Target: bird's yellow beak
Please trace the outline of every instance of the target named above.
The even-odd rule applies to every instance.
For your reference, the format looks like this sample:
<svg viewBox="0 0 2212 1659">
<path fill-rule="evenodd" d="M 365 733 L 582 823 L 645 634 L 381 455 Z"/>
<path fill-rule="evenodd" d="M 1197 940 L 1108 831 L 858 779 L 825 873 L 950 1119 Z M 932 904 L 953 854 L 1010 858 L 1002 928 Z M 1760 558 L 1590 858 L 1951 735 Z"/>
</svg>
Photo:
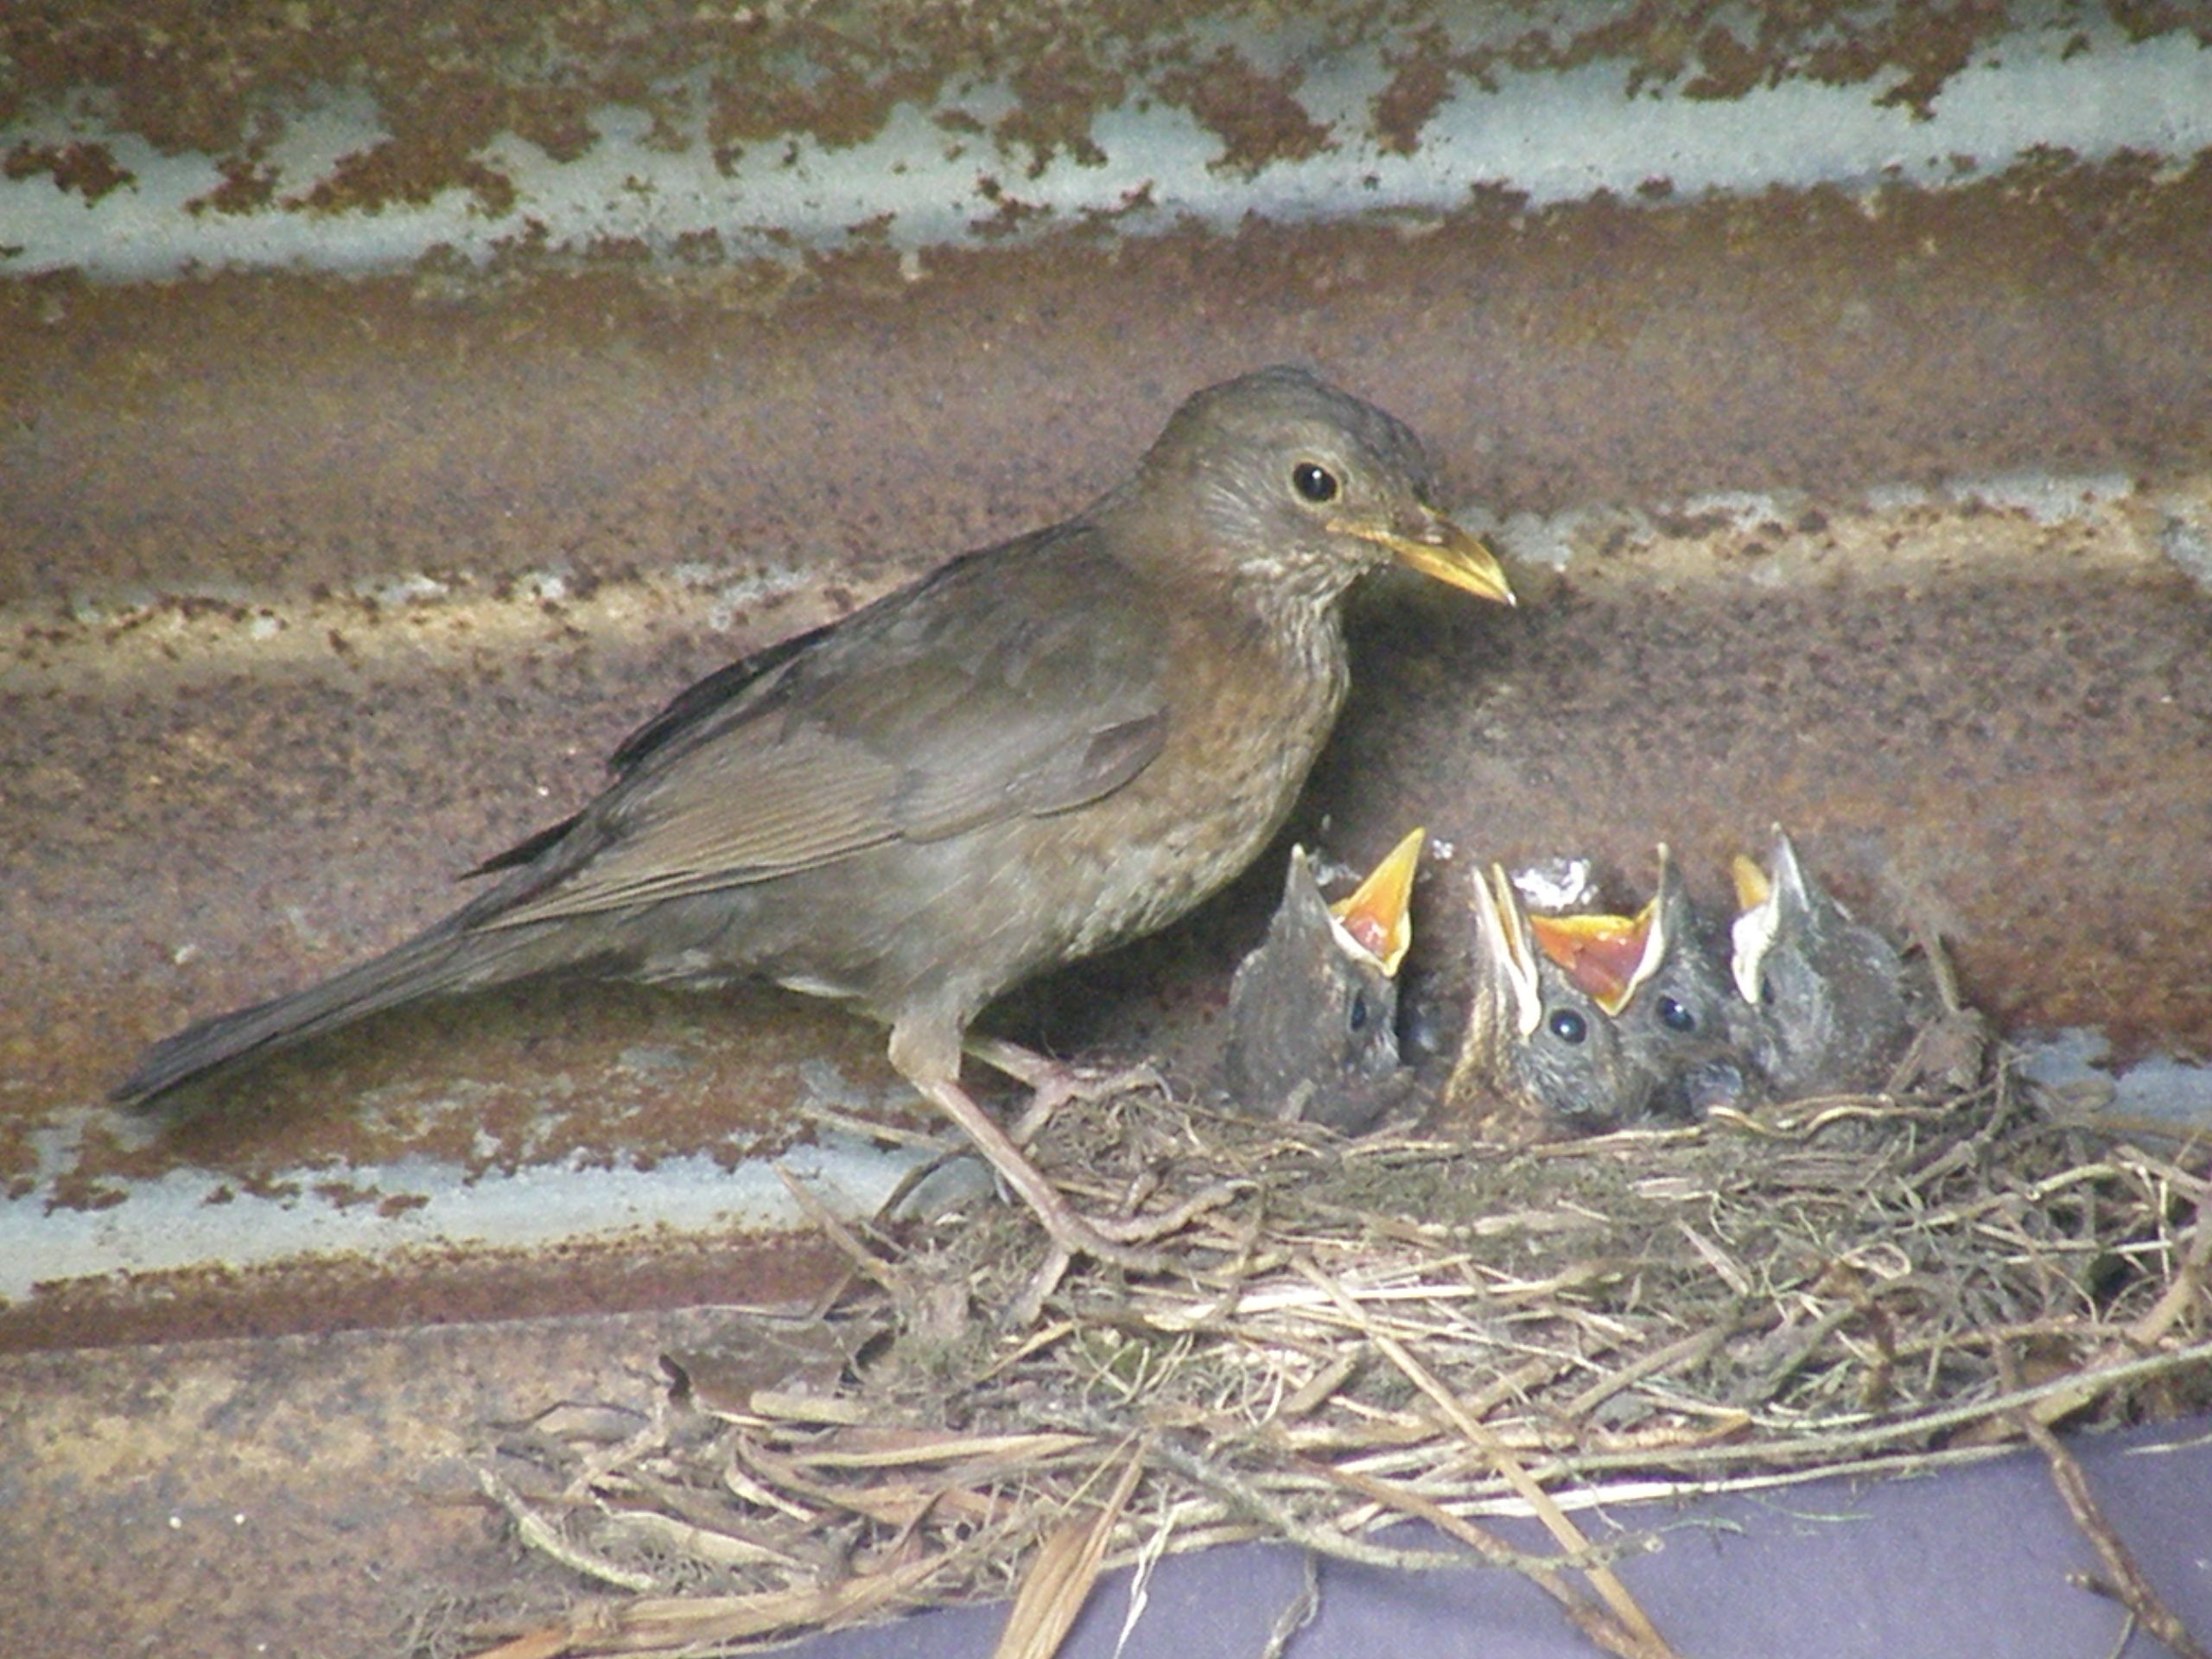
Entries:
<svg viewBox="0 0 2212 1659">
<path fill-rule="evenodd" d="M 1403 564 L 1447 584 L 1510 607 L 1517 604 L 1515 594 L 1494 554 L 1483 540 L 1440 514 L 1431 514 L 1412 534 L 1396 528 L 1339 520 L 1330 528 L 1376 543 Z"/>
<path fill-rule="evenodd" d="M 1409 914 L 1410 895 L 1417 867 L 1426 842 L 1425 828 L 1410 831 L 1351 895 L 1330 907 L 1332 916 L 1358 944 L 1381 964 L 1384 975 L 1394 976 L 1410 944 L 1412 934 Z"/>
<path fill-rule="evenodd" d="M 1770 896 L 1772 885 L 1764 871 L 1748 855 L 1737 854 L 1732 862 L 1731 872 L 1737 895 L 1739 910 L 1749 911 L 1766 902 Z"/>
</svg>

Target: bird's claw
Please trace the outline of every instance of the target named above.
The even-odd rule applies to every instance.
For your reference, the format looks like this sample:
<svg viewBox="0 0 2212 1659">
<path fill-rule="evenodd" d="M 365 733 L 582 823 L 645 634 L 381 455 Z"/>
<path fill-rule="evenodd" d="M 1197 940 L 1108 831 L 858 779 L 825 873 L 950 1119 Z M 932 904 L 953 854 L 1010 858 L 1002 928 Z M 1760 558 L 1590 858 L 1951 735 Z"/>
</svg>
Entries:
<svg viewBox="0 0 2212 1659">
<path fill-rule="evenodd" d="M 1118 1068 L 1079 1067 L 999 1039 L 970 1039 L 969 1052 L 988 1065 L 1029 1088 L 1033 1096 L 1008 1131 L 1016 1146 L 1027 1146 L 1062 1107 L 1073 1103 L 1095 1102 L 1132 1092 L 1164 1090 L 1166 1083 L 1158 1069 L 1148 1061 Z"/>
</svg>

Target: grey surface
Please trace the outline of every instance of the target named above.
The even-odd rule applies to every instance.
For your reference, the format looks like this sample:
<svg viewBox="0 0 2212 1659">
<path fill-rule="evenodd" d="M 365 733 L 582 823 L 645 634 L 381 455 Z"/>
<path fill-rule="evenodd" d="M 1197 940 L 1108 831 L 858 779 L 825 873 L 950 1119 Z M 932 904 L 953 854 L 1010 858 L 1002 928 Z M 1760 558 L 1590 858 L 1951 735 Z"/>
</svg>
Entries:
<svg viewBox="0 0 2212 1659">
<path fill-rule="evenodd" d="M 1609 1518 L 1624 1529 L 1663 1532 L 1662 1548 L 1621 1565 L 1621 1574 L 1662 1633 L 1685 1659 L 1905 1659 L 1919 1655 L 2023 1659 L 2144 1659 L 2164 1650 L 2139 1630 L 2120 1648 L 2124 1617 L 2117 1605 L 2068 1582 L 2066 1574 L 2096 1571 L 2092 1548 L 2069 1520 L 2041 1457 L 2024 1452 L 1922 1478 L 1866 1483 L 1836 1478 L 1769 1492 L 1622 1510 Z M 1480 1656 L 1484 1659 L 1579 1659 L 1599 1651 L 1568 1625 L 1553 1601 L 1513 1573 L 1483 1570 L 1415 1577 L 1329 1561 L 1319 1569 L 1320 1610 L 1287 1649 L 1291 1659 L 1343 1659 L 1378 1654 Z M 2107 1516 L 2172 1610 L 2202 1637 L 2212 1624 L 2212 1421 L 2075 1442 Z M 1296 1550 L 1253 1545 L 1162 1561 L 1121 1659 L 1261 1655 L 1273 1621 L 1298 1595 L 1303 1573 Z M 816 1640 L 793 1650 L 804 1659 L 941 1659 L 988 1654 L 1005 1612 L 988 1609 L 920 1616 L 895 1624 Z M 1127 1613 L 1129 1573 L 1103 1579 L 1063 1653 L 1064 1659 L 1110 1659 Z M 1546 1548 L 1535 1523 L 1497 1522 L 1492 1529 L 1524 1548 Z M 1605 1535 L 1604 1523 L 1586 1515 L 1580 1522 L 1593 1539 Z M 1393 1540 L 1421 1542 L 1410 1528 Z"/>
</svg>

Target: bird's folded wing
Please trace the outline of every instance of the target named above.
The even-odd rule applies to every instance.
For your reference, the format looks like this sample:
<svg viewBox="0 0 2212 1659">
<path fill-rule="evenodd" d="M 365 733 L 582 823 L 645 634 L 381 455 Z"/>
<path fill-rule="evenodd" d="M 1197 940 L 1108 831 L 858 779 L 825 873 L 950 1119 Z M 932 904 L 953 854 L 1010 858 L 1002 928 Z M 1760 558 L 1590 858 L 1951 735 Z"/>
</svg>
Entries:
<svg viewBox="0 0 2212 1659">
<path fill-rule="evenodd" d="M 1108 795 L 1144 770 L 1165 744 L 1168 723 L 1160 619 L 1143 614 L 1114 567 L 1077 542 L 977 566 L 964 560 L 894 607 L 874 609 L 809 641 L 809 648 L 732 687 L 728 702 L 693 702 L 687 730 L 664 734 L 543 854 L 543 876 L 484 925 L 509 925 L 620 908 L 774 878 L 895 840 L 938 840 L 1010 817 L 1060 811 Z"/>
</svg>

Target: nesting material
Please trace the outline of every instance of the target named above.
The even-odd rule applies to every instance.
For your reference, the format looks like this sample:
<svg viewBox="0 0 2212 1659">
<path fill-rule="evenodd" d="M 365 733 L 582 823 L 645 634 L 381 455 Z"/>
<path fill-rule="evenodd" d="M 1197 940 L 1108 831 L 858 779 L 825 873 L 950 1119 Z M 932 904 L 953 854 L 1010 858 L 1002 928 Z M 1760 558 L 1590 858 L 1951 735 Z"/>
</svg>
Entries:
<svg viewBox="0 0 2212 1659">
<path fill-rule="evenodd" d="M 1321 1130 L 1225 1116 L 1150 1089 L 1066 1106 L 1039 1141 L 1039 1161 L 1084 1210 L 1187 1217 L 1160 1244 L 1173 1270 L 1141 1279 L 1082 1262 L 1052 1281 L 1043 1237 L 1025 1211 L 1001 1205 L 897 1233 L 840 1228 L 854 1274 L 811 1331 L 820 1357 L 761 1385 L 715 1355 L 669 1356 L 670 1386 L 505 1431 L 484 1463 L 484 1484 L 532 1544 L 620 1595 L 486 1649 L 508 1656 L 746 1652 L 809 1630 L 1022 1592 L 1013 1651 L 1044 1655 L 1103 1564 L 1263 1536 L 1411 1569 L 1487 1562 L 1531 1573 L 1602 1649 L 1667 1653 L 1611 1565 L 1651 1542 L 1631 1529 L 1591 1544 L 1574 1516 L 1596 1503 L 1632 1529 L 1640 1500 L 1983 1457 L 2041 1426 L 2126 1423 L 2212 1407 L 2212 1147 L 2113 1125 L 2016 1080 L 1999 1057 L 1982 1085 L 1952 1096 L 1818 1100 L 1681 1128 L 1526 1147 L 1400 1137 L 1343 1141 Z M 1514 1554 L 1480 1527 L 1484 1516 L 1535 1513 L 1559 1544 L 1543 1559 Z M 1432 1523 L 1415 1548 L 1377 1529 L 1413 1517 Z"/>
</svg>

